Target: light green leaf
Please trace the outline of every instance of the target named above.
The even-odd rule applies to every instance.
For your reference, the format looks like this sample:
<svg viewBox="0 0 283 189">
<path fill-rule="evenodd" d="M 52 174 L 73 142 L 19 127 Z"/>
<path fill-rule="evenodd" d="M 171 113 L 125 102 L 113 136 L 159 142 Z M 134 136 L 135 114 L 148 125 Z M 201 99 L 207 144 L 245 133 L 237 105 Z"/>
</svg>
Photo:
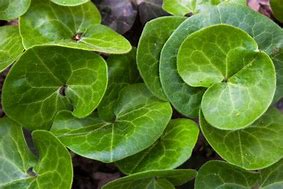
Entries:
<svg viewBox="0 0 283 189">
<path fill-rule="evenodd" d="M 172 111 L 169 103 L 160 101 L 151 95 L 150 93 L 143 84 L 135 84 L 124 88 L 119 97 L 113 110 L 115 117 L 110 123 L 99 119 L 96 114 L 80 120 L 72 116 L 70 112 L 61 112 L 56 118 L 51 129 L 52 132 L 72 151 L 82 156 L 104 162 L 113 162 L 135 154 L 147 148 L 155 142 L 162 134 L 171 117 Z"/>
<path fill-rule="evenodd" d="M 138 173 L 118 179 L 111 182 L 102 187 L 102 189 L 133 189 L 133 188 L 137 189 L 152 188 L 164 189 L 168 189 L 175 188 L 172 186 L 177 186 L 182 185 L 191 180 L 196 176 L 196 171 L 194 170 L 186 169 L 188 170 L 182 169 L 178 169 L 176 170 L 172 170 L 154 171 L 142 172 Z"/>
<path fill-rule="evenodd" d="M 193 149 L 197 141 L 198 137 L 199 130 L 195 122 L 187 119 L 178 119 L 174 120 L 171 120 L 168 125 L 162 136 L 152 146 L 145 150 L 132 156 L 117 162 L 119 169 L 123 172 L 127 174 L 131 174 L 139 172 L 154 170 L 174 169 L 179 166 L 187 160 L 191 155 Z"/>
<path fill-rule="evenodd" d="M 262 170 L 258 172 L 250 172 L 234 166 L 222 161 L 209 161 L 201 167 L 196 178 L 195 185 L 195 189 L 216 189 L 214 188 L 225 189 L 229 188 L 238 189 L 249 189 L 253 188 L 268 189 L 282 189 L 283 183 L 283 174 L 282 176 L 283 160 L 277 163 L 268 168 Z"/>
<path fill-rule="evenodd" d="M 61 189 L 69 189 L 71 188 L 73 172 L 71 158 L 69 153 L 63 145 L 49 131 L 36 131 L 32 133 L 33 141 L 34 142 L 39 154 L 38 159 L 32 154 L 27 145 L 23 133 L 22 128 L 12 121 L 7 118 L 2 118 L 0 121 L 0 166 L 1 170 L 0 175 L 0 188 L 7 189 L 23 188 L 30 189 L 44 189 L 48 188 Z"/>
<path fill-rule="evenodd" d="M 71 49 L 59 47 L 36 47 L 27 51 L 12 68 L 5 81 L 3 88 L 3 104 L 4 112 L 11 118 L 23 126 L 32 129 L 48 129 L 51 125 L 56 113 L 61 110 L 73 110 L 73 115 L 80 118 L 88 116 L 98 105 L 102 98 L 106 90 L 107 84 L 107 66 L 104 60 L 99 56 L 92 52 Z"/>
<path fill-rule="evenodd" d="M 59 5 L 64 6 L 77 6 L 85 3 L 89 1 L 90 0 L 50 0 L 53 2 Z"/>
<path fill-rule="evenodd" d="M 32 0 L 1 0 L 0 3 L 0 20 L 11 20 L 16 18 L 24 14 L 28 9 L 30 5 L 31 1 Z"/>
<path fill-rule="evenodd" d="M 100 24 L 101 17 L 95 5 L 91 2 L 85 3 L 79 6 L 71 7 L 60 6 L 46 0 L 33 0 L 30 8 L 26 14 L 20 18 L 20 32 L 22 36 L 25 49 L 40 45 L 53 45 L 79 49 L 93 51 L 108 53 L 119 54 L 126 53 L 131 50 L 131 44 L 122 36 L 113 31 L 109 28 Z"/>
<path fill-rule="evenodd" d="M 276 54 L 278 58 L 282 52 L 278 55 L 278 48 L 282 48 L 283 34 L 282 29 L 268 18 L 255 12 L 247 7 L 236 4 L 226 3 L 222 3 L 216 7 L 209 9 L 209 10 L 193 16 L 184 21 L 171 36 L 165 44 L 161 52 L 160 67 L 160 76 L 162 87 L 168 99 L 178 111 L 187 116 L 196 116 L 201 100 L 202 94 L 204 90 L 203 88 L 192 87 L 186 84 L 179 75 L 177 71 L 177 53 L 183 41 L 191 34 L 203 28 L 217 24 L 228 24 L 239 28 L 247 32 L 258 44 L 259 50 L 263 51 L 273 58 Z M 282 60 L 273 59 L 273 61 L 278 73 L 278 69 L 282 64 Z M 277 83 L 283 83 L 283 81 L 278 80 L 283 77 L 277 77 Z"/>
<path fill-rule="evenodd" d="M 205 120 L 202 114 L 200 116 L 200 124 L 202 132 L 209 143 L 218 154 L 224 159 L 230 163 L 238 166 L 248 170 L 255 170 L 264 168 L 269 166 L 283 158 L 283 137 L 282 139 L 283 131 L 283 113 L 276 108 L 272 106 L 264 115 L 250 126 L 246 128 L 241 130 L 231 131 L 226 131 L 217 129 L 209 125 Z"/>
<path fill-rule="evenodd" d="M 0 28 L 0 34 L 1 38 L 0 45 L 0 72 L 1 72 L 10 65 L 23 53 L 24 49 L 22 45 L 21 36 L 20 38 L 18 27 L 14 26 L 3 26 L 1 27 Z"/>
<path fill-rule="evenodd" d="M 281 22 L 283 22 L 283 5 L 281 0 L 270 0 L 270 7 L 271 5 L 273 15 Z"/>
<path fill-rule="evenodd" d="M 169 16 L 171 17 L 161 17 L 153 20 L 147 23 L 144 28 L 139 42 L 137 54 L 137 62 L 138 68 L 143 79 L 145 83 L 149 89 L 154 95 L 162 100 L 166 100 L 166 97 L 161 86 L 159 75 L 159 63 L 160 53 L 163 46 L 167 40 L 174 31 L 186 18 L 180 17 L 175 17 Z"/>
<path fill-rule="evenodd" d="M 99 106 L 98 107 L 98 111 L 99 117 L 106 121 L 111 121 L 115 119 L 115 116 L 113 110 L 116 104 L 117 99 L 119 95 L 119 94 L 123 88 L 130 84 L 137 83 L 140 79 L 136 64 L 136 50 L 134 47 L 131 52 L 127 54 L 123 55 L 114 55 L 110 56 L 107 60 L 108 68 L 108 81 L 109 79 L 107 90 Z"/>
</svg>

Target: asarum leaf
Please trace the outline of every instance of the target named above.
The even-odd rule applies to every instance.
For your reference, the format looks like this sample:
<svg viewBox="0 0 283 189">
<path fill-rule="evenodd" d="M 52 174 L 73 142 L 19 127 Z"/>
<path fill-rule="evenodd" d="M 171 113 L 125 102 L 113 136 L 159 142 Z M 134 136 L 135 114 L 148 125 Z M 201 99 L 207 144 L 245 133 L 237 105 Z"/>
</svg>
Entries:
<svg viewBox="0 0 283 189">
<path fill-rule="evenodd" d="M 1 72 L 10 65 L 22 54 L 24 50 L 19 32 L 18 27 L 14 26 L 3 26 L 1 27 L 0 28 L 0 34 L 1 38 L 0 45 L 0 72 Z"/>
<path fill-rule="evenodd" d="M 282 188 L 283 182 L 282 167 L 283 169 L 283 160 L 277 163 L 268 168 L 264 169 L 259 172 L 250 172 L 229 164 L 225 162 L 221 161 L 209 161 L 201 167 L 196 177 L 195 185 L 195 189 L 204 189 L 227 188 L 248 189 L 252 188 L 269 189 L 278 189 Z"/>
<path fill-rule="evenodd" d="M 3 88 L 3 104 L 4 112 L 11 118 L 23 126 L 32 129 L 49 129 L 56 114 L 60 110 L 73 110 L 73 115 L 80 118 L 88 116 L 98 105 L 102 98 L 106 90 L 107 84 L 107 66 L 103 58 L 92 52 L 58 47 L 36 47 L 26 51 L 26 52 L 12 68 L 5 81 Z"/>
<path fill-rule="evenodd" d="M 273 15 L 281 22 L 283 22 L 283 5 L 281 0 L 270 0 L 270 7 L 271 5 Z"/>
<path fill-rule="evenodd" d="M 195 122 L 187 119 L 176 119 L 170 121 L 166 129 L 161 137 L 152 146 L 145 150 L 141 152 L 122 160 L 117 162 L 119 169 L 123 172 L 127 174 L 131 174 L 139 172 L 154 170 L 158 170 L 173 169 L 179 166 L 187 160 L 191 155 L 193 149 L 197 141 L 198 137 L 199 130 Z"/>
<path fill-rule="evenodd" d="M 141 172 L 115 180 L 103 186 L 102 189 L 134 189 L 132 188 L 139 189 L 149 188 L 168 189 L 172 189 L 176 188 L 173 186 L 178 186 L 182 185 L 191 180 L 196 176 L 196 172 L 195 170 L 185 169 L 178 169 L 174 170 L 170 170 L 154 171 Z"/>
<path fill-rule="evenodd" d="M 32 0 L 1 0 L 0 3 L 0 20 L 11 20 L 16 18 L 24 14 L 28 9 L 30 5 L 31 1 Z"/>
<path fill-rule="evenodd" d="M 136 50 L 134 47 L 131 52 L 127 54 L 123 55 L 112 55 L 107 59 L 108 69 L 108 85 L 107 90 L 101 102 L 98 107 L 98 111 L 99 117 L 106 121 L 111 121 L 115 119 L 115 115 L 113 111 L 113 110 L 116 105 L 117 99 L 122 89 L 130 84 L 137 83 L 140 79 L 136 64 Z"/>
<path fill-rule="evenodd" d="M 77 6 L 85 3 L 89 1 L 90 0 L 50 0 L 53 2 L 59 5 L 64 6 Z"/>
<path fill-rule="evenodd" d="M 151 146 L 162 134 L 171 117 L 172 111 L 170 104 L 167 102 L 163 102 L 153 97 L 143 84 L 134 84 L 123 89 L 119 97 L 113 110 L 115 117 L 111 122 L 106 122 L 100 119 L 95 114 L 84 119 L 78 119 L 72 116 L 70 112 L 65 111 L 58 114 L 52 126 L 51 130 L 67 147 L 75 153 L 88 158 L 98 160 L 107 163 L 117 161 L 137 153 Z"/>
<path fill-rule="evenodd" d="M 202 111 L 206 120 L 213 126 L 220 129 L 238 129 L 246 127 L 252 123 L 266 111 L 271 103 L 276 89 L 276 84 L 275 69 L 271 59 L 263 52 L 258 51 L 256 43 L 246 32 L 232 26 L 220 24 L 211 26 L 200 30 L 190 35 L 184 41 L 179 50 L 177 60 L 177 69 L 181 77 L 189 85 L 195 87 L 209 87 L 204 94 L 201 105 Z"/>
<path fill-rule="evenodd" d="M 147 23 L 144 28 L 139 42 L 137 54 L 137 63 L 139 71 L 145 83 L 149 89 L 154 95 L 162 100 L 166 100 L 166 97 L 161 86 L 159 75 L 159 63 L 160 53 L 162 48 L 167 40 L 174 31 L 186 18 L 180 17 L 175 17 L 169 16 L 171 17 L 161 17 L 153 20 Z"/>
<path fill-rule="evenodd" d="M 43 45 L 53 45 L 79 49 L 107 53 L 119 54 L 126 53 L 131 50 L 131 45 L 126 39 L 109 28 L 100 24 L 101 17 L 95 5 L 91 2 L 85 3 L 79 6 L 71 7 L 59 6 L 47 0 L 33 0 L 30 8 L 27 13 L 20 18 L 20 32 L 23 39 L 23 44 L 26 49 L 28 49 L 34 46 Z"/>
<path fill-rule="evenodd" d="M 0 175 L 0 188 L 10 189 L 21 188 L 27 188 L 42 189 L 51 188 L 70 189 L 72 184 L 73 171 L 71 158 L 69 153 L 67 150 L 57 138 L 48 131 L 34 131 L 32 134 L 33 141 L 38 151 L 38 158 L 35 157 L 29 149 L 26 143 L 23 133 L 22 128 L 20 127 L 14 122 L 5 117 L 5 118 L 0 119 L 0 144 L 1 148 L 0 155 L 0 166 L 1 170 Z"/>
<path fill-rule="evenodd" d="M 263 51 L 273 58 L 273 60 L 277 73 L 282 65 L 282 59 L 280 62 L 276 57 L 282 56 L 283 51 L 278 51 L 278 48 L 282 48 L 283 34 L 282 29 L 268 18 L 255 12 L 247 7 L 238 4 L 228 3 L 221 3 L 221 4 L 204 12 L 193 16 L 184 21 L 171 36 L 165 44 L 162 50 L 161 55 L 159 68 L 162 87 L 168 99 L 179 112 L 187 116 L 196 116 L 198 110 L 200 105 L 202 95 L 204 91 L 204 88 L 192 87 L 184 82 L 177 71 L 177 57 L 178 51 L 181 45 L 186 38 L 193 33 L 203 28 L 217 24 L 226 24 L 234 26 L 247 32 L 256 42 L 260 51 Z M 277 79 L 277 83 L 283 83 L 280 79 L 280 75 Z"/>
<path fill-rule="evenodd" d="M 222 158 L 230 163 L 238 166 L 248 170 L 255 170 L 264 168 L 269 166 L 283 158 L 283 137 L 282 139 L 283 131 L 283 113 L 274 106 L 271 106 L 269 110 L 259 119 L 250 126 L 244 129 L 233 131 L 226 131 L 217 129 L 208 124 L 201 113 L 200 118 L 200 124 L 202 132 L 208 142 L 213 148 Z"/>
</svg>

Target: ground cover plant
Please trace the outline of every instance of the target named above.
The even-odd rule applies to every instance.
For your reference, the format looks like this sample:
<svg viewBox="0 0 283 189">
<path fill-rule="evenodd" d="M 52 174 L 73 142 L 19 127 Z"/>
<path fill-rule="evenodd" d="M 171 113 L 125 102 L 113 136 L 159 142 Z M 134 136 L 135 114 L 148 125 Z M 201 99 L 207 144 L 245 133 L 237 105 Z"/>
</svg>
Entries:
<svg viewBox="0 0 283 189">
<path fill-rule="evenodd" d="M 157 188 L 161 189 L 184 188 L 189 189 L 246 188 L 283 189 L 283 31 L 281 27 L 283 20 L 283 8 L 281 0 L 257 1 L 257 6 L 250 6 L 256 1 L 232 0 L 228 1 L 124 0 L 116 2 L 109 0 L 2 0 L 0 4 L 0 67 L 1 75 L 0 162 L 0 188 L 7 189 L 60 189 L 83 188 L 122 189 L 134 189 Z M 267 14 L 263 15 L 252 8 Z"/>
</svg>

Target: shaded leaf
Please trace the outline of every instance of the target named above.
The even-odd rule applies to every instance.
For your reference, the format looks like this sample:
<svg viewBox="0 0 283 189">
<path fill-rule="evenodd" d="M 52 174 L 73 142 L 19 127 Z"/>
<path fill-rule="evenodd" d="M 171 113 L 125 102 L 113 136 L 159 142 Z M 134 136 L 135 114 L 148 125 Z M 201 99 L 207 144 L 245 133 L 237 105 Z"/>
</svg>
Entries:
<svg viewBox="0 0 283 189">
<path fill-rule="evenodd" d="M 4 83 L 3 90 L 3 104 L 4 112 L 11 118 L 23 126 L 32 129 L 49 129 L 56 113 L 61 110 L 69 110 L 73 109 L 73 115 L 80 118 L 88 116 L 98 105 L 102 98 L 105 92 L 107 84 L 107 66 L 104 60 L 99 56 L 94 53 L 90 52 L 65 48 L 59 47 L 36 47 L 27 51 L 12 68 Z"/>
<path fill-rule="evenodd" d="M 277 19 L 281 22 L 283 22 L 283 5 L 281 0 L 270 0 L 270 5 L 272 9 L 273 14 L 276 18 Z"/>
<path fill-rule="evenodd" d="M 16 18 L 24 14 L 28 9 L 30 5 L 31 1 L 32 0 L 1 0 L 0 3 L 0 20 L 11 20 Z"/>
<path fill-rule="evenodd" d="M 90 0 L 50 0 L 53 2 L 59 5 L 64 6 L 76 6 L 80 5 L 89 1 Z"/>
</svg>

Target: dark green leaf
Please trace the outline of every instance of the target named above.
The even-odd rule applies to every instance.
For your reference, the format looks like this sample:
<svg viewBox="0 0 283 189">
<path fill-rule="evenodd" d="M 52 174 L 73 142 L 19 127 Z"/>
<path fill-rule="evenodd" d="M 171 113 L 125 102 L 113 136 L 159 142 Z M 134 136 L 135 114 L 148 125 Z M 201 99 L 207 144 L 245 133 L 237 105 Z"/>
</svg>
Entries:
<svg viewBox="0 0 283 189">
<path fill-rule="evenodd" d="M 91 0 L 50 0 L 53 2 L 59 5 L 66 6 L 77 6 L 87 2 Z"/>
<path fill-rule="evenodd" d="M 173 169 L 179 166 L 187 160 L 191 155 L 193 149 L 197 141 L 199 131 L 196 123 L 190 120 L 186 119 L 177 119 L 175 120 L 170 120 L 169 124 L 160 139 L 147 149 L 143 151 L 132 156 L 117 162 L 119 169 L 123 172 L 127 174 L 131 174 L 139 172 L 154 170 L 158 170 Z"/>
<path fill-rule="evenodd" d="M 273 15 L 281 22 L 283 22 L 283 5 L 282 0 L 270 0 L 270 5 L 272 9 Z"/>
<path fill-rule="evenodd" d="M 34 142 L 39 154 L 38 161 L 36 158 L 30 151 L 27 145 L 21 128 L 14 122 L 5 117 L 0 120 L 0 144 L 1 148 L 0 155 L 0 166 L 1 170 L 0 175 L 0 188 L 7 189 L 15 189 L 28 188 L 41 189 L 52 188 L 69 189 L 71 188 L 73 172 L 72 167 L 72 163 L 70 155 L 66 148 L 48 131 L 36 131 L 32 134 Z"/>
<path fill-rule="evenodd" d="M 1 0 L 0 3 L 0 20 L 9 20 L 14 19 L 24 14 L 28 9 L 30 5 L 31 1 L 32 0 Z"/>
<path fill-rule="evenodd" d="M 122 36 L 116 33 L 106 26 L 100 25 L 101 17 L 95 5 L 90 2 L 74 7 L 68 7 L 60 6 L 46 0 L 33 0 L 30 8 L 26 14 L 20 18 L 20 32 L 23 38 L 24 47 L 27 49 L 37 45 L 53 45 L 86 50 L 117 54 L 125 53 L 131 50 L 131 44 Z"/>
<path fill-rule="evenodd" d="M 153 20 L 147 23 L 144 28 L 142 35 L 139 42 L 137 54 L 137 64 L 141 75 L 145 83 L 149 89 L 154 95 L 162 100 L 166 100 L 166 97 L 162 89 L 159 76 L 159 63 L 160 53 L 163 46 L 167 40 L 174 31 L 186 18 L 180 17 L 162 17 Z"/>
<path fill-rule="evenodd" d="M 102 98 L 106 90 L 107 82 L 107 66 L 104 60 L 99 56 L 92 52 L 71 49 L 59 47 L 38 47 L 28 50 L 13 67 L 6 79 L 3 88 L 3 102 L 4 112 L 11 118 L 23 126 L 32 129 L 49 129 L 56 113 L 61 110 L 73 110 L 73 115 L 80 118 L 88 116 L 98 105 Z"/>
<path fill-rule="evenodd" d="M 178 186 L 183 184 L 193 179 L 196 175 L 196 171 L 192 170 L 179 169 L 175 170 L 171 170 L 155 171 L 142 172 L 118 179 L 109 183 L 102 187 L 102 189 L 134 189 L 132 188 L 139 189 L 151 188 L 162 189 L 170 189 L 175 188 L 172 186 Z"/>
<path fill-rule="evenodd" d="M 169 103 L 160 101 L 153 97 L 143 84 L 135 84 L 124 88 L 119 97 L 113 110 L 115 117 L 111 122 L 106 122 L 101 120 L 94 115 L 80 120 L 72 116 L 70 112 L 61 112 L 56 118 L 51 130 L 69 149 L 82 156 L 104 162 L 113 162 L 135 154 L 147 148 L 155 142 L 162 134 L 165 129 L 167 124 L 170 120 L 172 111 Z"/>
</svg>

